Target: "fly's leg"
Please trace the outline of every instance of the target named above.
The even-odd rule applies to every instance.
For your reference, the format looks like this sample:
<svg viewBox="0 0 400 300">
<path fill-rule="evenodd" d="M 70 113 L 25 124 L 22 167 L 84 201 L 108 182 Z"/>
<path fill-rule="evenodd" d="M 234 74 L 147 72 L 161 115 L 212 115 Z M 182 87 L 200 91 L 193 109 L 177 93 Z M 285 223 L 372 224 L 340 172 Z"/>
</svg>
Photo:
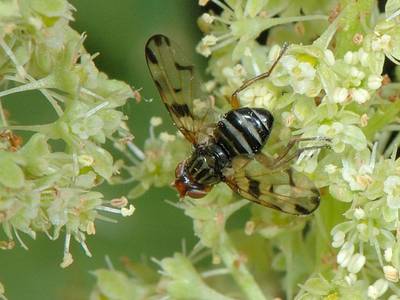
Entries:
<svg viewBox="0 0 400 300">
<path fill-rule="evenodd" d="M 267 168 L 272 169 L 276 169 L 281 168 L 294 159 L 299 157 L 303 152 L 311 150 L 316 150 L 325 148 L 329 147 L 329 143 L 331 139 L 324 137 L 310 137 L 308 138 L 294 138 L 290 140 L 288 144 L 279 155 L 275 158 L 271 158 L 264 154 L 265 153 L 260 153 L 256 154 L 256 160 L 262 164 Z M 328 142 L 323 145 L 310 146 L 304 147 L 300 147 L 294 151 L 295 152 L 290 153 L 294 146 L 300 142 L 304 142 L 307 141 L 313 141 L 317 142 L 322 141 Z"/>
<path fill-rule="evenodd" d="M 231 108 L 236 109 L 240 107 L 240 103 L 238 98 L 238 94 L 245 89 L 257 81 L 269 77 L 283 55 L 286 51 L 289 45 L 285 43 L 283 46 L 281 51 L 279 55 L 268 71 L 250 79 L 245 81 L 232 95 L 230 99 Z"/>
</svg>

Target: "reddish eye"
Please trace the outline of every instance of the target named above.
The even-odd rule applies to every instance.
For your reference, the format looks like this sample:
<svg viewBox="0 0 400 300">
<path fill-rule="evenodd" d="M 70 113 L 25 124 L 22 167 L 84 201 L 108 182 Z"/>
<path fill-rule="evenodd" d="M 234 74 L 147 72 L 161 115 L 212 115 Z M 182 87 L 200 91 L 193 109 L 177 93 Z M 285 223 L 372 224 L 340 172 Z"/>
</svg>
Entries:
<svg viewBox="0 0 400 300">
<path fill-rule="evenodd" d="M 184 169 L 184 162 L 180 162 L 177 166 L 175 171 L 175 175 L 176 177 L 177 178 L 181 176 L 182 176 Z"/>
<path fill-rule="evenodd" d="M 197 190 L 193 189 L 195 190 L 191 190 L 187 192 L 187 195 L 192 198 L 201 198 L 207 195 L 208 192 L 203 190 Z"/>
</svg>

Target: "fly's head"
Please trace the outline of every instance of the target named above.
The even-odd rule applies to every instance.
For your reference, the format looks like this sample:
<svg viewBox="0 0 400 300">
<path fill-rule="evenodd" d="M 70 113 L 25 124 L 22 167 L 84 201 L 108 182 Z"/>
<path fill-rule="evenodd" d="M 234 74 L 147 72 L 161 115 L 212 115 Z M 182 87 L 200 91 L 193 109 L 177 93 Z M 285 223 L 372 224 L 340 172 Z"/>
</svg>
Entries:
<svg viewBox="0 0 400 300">
<path fill-rule="evenodd" d="M 181 199 L 182 199 L 187 195 L 192 198 L 201 198 L 207 195 L 210 190 L 211 190 L 211 186 L 205 185 L 200 184 L 195 182 L 188 172 L 187 173 L 186 161 L 182 161 L 177 167 L 175 173 L 175 181 L 171 185 L 176 188 L 178 192 Z"/>
</svg>

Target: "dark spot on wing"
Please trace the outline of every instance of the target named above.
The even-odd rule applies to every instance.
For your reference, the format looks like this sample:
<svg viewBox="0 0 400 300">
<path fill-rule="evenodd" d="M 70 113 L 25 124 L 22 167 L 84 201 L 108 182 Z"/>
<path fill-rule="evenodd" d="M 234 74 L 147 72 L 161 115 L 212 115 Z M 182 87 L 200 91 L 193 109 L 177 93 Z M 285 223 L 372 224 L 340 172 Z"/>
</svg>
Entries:
<svg viewBox="0 0 400 300">
<path fill-rule="evenodd" d="M 300 205 L 296 204 L 295 205 L 295 210 L 300 213 L 303 214 L 310 214 L 311 212 L 307 209 Z"/>
<path fill-rule="evenodd" d="M 319 206 L 320 200 L 319 194 L 316 194 L 319 196 L 312 197 L 311 199 L 312 205 L 313 203 L 316 207 L 317 208 Z"/>
<path fill-rule="evenodd" d="M 260 195 L 260 182 L 256 180 L 251 179 L 247 177 L 247 178 L 249 181 L 249 191 L 254 197 L 258 198 Z"/>
<path fill-rule="evenodd" d="M 145 54 L 147 58 L 150 62 L 154 64 L 158 64 L 158 61 L 155 55 L 151 49 L 147 47 L 145 49 Z"/>
<path fill-rule="evenodd" d="M 163 39 L 166 39 L 166 37 L 162 35 L 156 35 L 153 37 L 154 43 L 155 41 L 156 46 L 160 47 L 162 45 Z"/>
<path fill-rule="evenodd" d="M 177 93 L 181 92 L 183 90 L 180 88 L 173 88 L 174 92 Z"/>
<path fill-rule="evenodd" d="M 179 117 L 192 116 L 188 106 L 187 104 L 182 104 L 174 103 L 170 106 L 171 110 L 172 111 L 173 111 L 175 115 Z"/>
<path fill-rule="evenodd" d="M 274 204 L 270 203 L 269 202 L 269 207 L 270 207 L 279 211 L 282 211 L 283 213 L 283 209 L 280 207 Z"/>
<path fill-rule="evenodd" d="M 179 63 L 175 62 L 175 67 L 178 68 L 176 69 L 181 71 L 182 70 L 190 71 L 191 73 L 193 72 L 193 68 L 195 68 L 191 65 L 187 66 L 181 65 Z"/>
</svg>

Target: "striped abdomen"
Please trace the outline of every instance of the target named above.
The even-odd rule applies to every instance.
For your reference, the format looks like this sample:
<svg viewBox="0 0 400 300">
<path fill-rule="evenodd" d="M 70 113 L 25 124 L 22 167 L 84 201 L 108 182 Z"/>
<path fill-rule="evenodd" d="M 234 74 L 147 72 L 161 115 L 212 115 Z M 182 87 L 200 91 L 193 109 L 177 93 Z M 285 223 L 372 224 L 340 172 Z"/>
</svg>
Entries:
<svg viewBox="0 0 400 300">
<path fill-rule="evenodd" d="M 215 139 L 215 143 L 218 145 L 232 158 L 238 155 L 254 155 L 260 151 L 268 139 L 273 123 L 273 117 L 268 110 L 260 108 L 249 108 L 246 107 L 232 110 L 225 114 L 221 121 L 218 122 L 217 127 L 214 133 Z"/>
</svg>

